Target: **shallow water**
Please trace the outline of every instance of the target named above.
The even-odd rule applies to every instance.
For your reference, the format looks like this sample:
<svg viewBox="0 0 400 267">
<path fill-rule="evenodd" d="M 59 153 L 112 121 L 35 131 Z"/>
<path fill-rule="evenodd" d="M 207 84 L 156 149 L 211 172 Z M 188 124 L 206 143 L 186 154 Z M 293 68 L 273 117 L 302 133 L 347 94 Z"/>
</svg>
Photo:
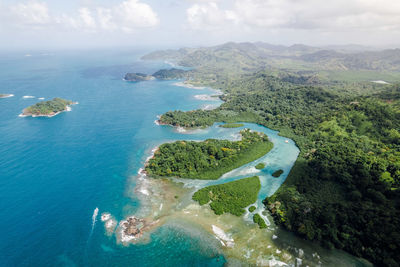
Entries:
<svg viewBox="0 0 400 267">
<path fill-rule="evenodd" d="M 206 207 L 200 209 L 198 216 L 204 216 L 204 222 L 196 225 L 193 221 L 186 220 L 184 211 L 188 207 L 195 208 L 189 197 L 194 188 L 185 189 L 167 182 L 164 187 L 187 198 L 180 199 L 172 216 L 166 216 L 162 226 L 150 232 L 146 242 L 135 245 L 125 246 L 117 242 L 116 235 L 107 234 L 99 215 L 109 211 L 118 222 L 130 215 L 154 210 L 153 203 L 158 208 L 159 215 L 168 210 L 168 202 L 161 209 L 159 201 L 166 197 L 173 198 L 168 192 L 161 197 L 154 197 L 154 203 L 144 201 L 135 190 L 138 180 L 137 173 L 153 147 L 162 143 L 179 139 L 200 140 L 208 138 L 235 138 L 239 129 L 224 129 L 216 126 L 193 132 L 180 132 L 168 126 L 158 126 L 154 122 L 159 114 L 175 109 L 190 110 L 207 105 L 215 105 L 216 101 L 204 101 L 194 98 L 200 94 L 216 94 L 212 89 L 198 90 L 175 86 L 175 81 L 152 81 L 137 83 L 123 82 L 122 77 L 127 71 L 150 73 L 169 65 L 161 62 L 142 62 L 137 60 L 143 51 L 79 51 L 29 52 L 32 57 L 23 57 L 27 53 L 0 54 L 0 93 L 15 94 L 12 98 L 0 99 L 0 213 L 1 217 L 0 226 L 3 231 L 0 237 L 0 262 L 5 266 L 83 266 L 125 266 L 129 265 L 146 266 L 223 266 L 232 253 L 224 249 L 204 225 L 218 219 L 223 228 L 230 216 L 214 217 Z M 266 132 L 275 144 L 274 149 L 264 157 L 224 176 L 223 180 L 204 182 L 210 184 L 223 182 L 255 174 L 260 175 L 263 186 L 259 201 L 276 190 L 284 180 L 299 151 L 292 142 L 287 143 L 273 131 L 260 126 L 247 124 L 246 127 Z M 47 98 L 60 97 L 80 102 L 71 111 L 60 114 L 52 118 L 18 118 L 22 109 L 37 102 L 39 97 Z M 272 178 L 270 174 L 278 167 L 286 170 L 280 178 Z M 235 218 L 238 228 L 253 227 L 241 218 Z M 267 163 L 266 169 L 259 171 L 251 168 L 260 161 Z M 23 96 L 34 96 L 37 98 L 23 98 Z M 290 234 L 288 240 L 295 242 L 293 238 Z"/>
</svg>

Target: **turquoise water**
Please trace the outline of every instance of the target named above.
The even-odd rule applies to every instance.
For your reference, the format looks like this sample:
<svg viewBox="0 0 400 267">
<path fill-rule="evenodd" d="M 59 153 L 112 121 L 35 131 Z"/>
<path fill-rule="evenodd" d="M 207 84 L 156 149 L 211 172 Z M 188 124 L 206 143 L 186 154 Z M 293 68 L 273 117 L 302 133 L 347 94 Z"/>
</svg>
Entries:
<svg viewBox="0 0 400 267">
<path fill-rule="evenodd" d="M 137 83 L 124 82 L 122 78 L 127 71 L 150 73 L 169 65 L 161 62 L 144 62 L 137 60 L 145 51 L 60 51 L 51 53 L 29 52 L 32 57 L 25 57 L 26 53 L 0 54 L 0 93 L 15 94 L 12 98 L 0 99 L 0 229 L 0 266 L 223 266 L 226 262 L 218 241 L 204 230 L 184 225 L 166 224 L 151 234 L 150 242 L 127 246 L 117 244 L 115 235 L 108 236 L 99 217 L 102 212 L 109 212 L 119 221 L 137 212 L 142 204 L 134 192 L 137 174 L 152 148 L 162 143 L 180 139 L 201 140 L 208 138 L 220 138 L 237 139 L 239 129 L 220 128 L 217 124 L 207 129 L 182 132 L 167 126 L 159 126 L 154 123 L 158 115 L 170 110 L 190 110 L 207 105 L 218 105 L 220 101 L 203 101 L 196 99 L 194 95 L 215 93 L 212 89 L 198 90 L 174 86 L 175 81 L 152 81 Z M 266 132 L 275 145 L 272 151 L 265 156 L 225 175 L 218 181 L 185 181 L 187 186 L 199 187 L 233 180 L 257 174 L 263 186 L 258 199 L 258 211 L 262 210 L 261 200 L 275 191 L 284 181 L 298 154 L 298 150 L 293 142 L 264 127 L 247 123 L 246 128 Z M 60 114 L 52 118 L 19 118 L 22 109 L 37 102 L 39 97 L 47 98 L 60 97 L 80 102 L 71 111 Z M 288 233 L 282 233 L 278 240 L 284 246 L 296 247 L 300 244 L 310 256 L 315 249 L 313 245 L 303 243 Z M 329 263 L 346 258 L 342 265 L 356 265 L 342 255 L 318 250 L 321 256 L 324 252 Z M 271 173 L 278 169 L 284 169 L 284 174 L 278 178 L 272 178 Z M 267 167 L 260 171 L 253 167 L 259 162 L 265 162 Z M 94 221 L 92 216 L 97 207 L 100 215 Z M 23 99 L 28 95 L 36 98 Z"/>
<path fill-rule="evenodd" d="M 0 266 L 96 266 L 100 265 L 127 266 L 174 266 L 178 265 L 193 266 L 221 266 L 225 261 L 217 246 L 210 246 L 201 233 L 189 233 L 183 228 L 162 227 L 152 235 L 152 242 L 147 244 L 125 247 L 116 244 L 115 237 L 106 237 L 104 228 L 98 217 L 91 235 L 93 210 L 98 207 L 100 212 L 109 211 L 119 220 L 138 210 L 139 202 L 129 191 L 132 186 L 128 178 L 136 173 L 143 163 L 145 152 L 156 142 L 172 138 L 176 135 L 170 128 L 154 125 L 155 116 L 166 111 L 176 109 L 190 110 L 208 103 L 194 98 L 199 91 L 174 86 L 172 82 L 153 81 L 140 83 L 130 83 L 122 81 L 123 75 L 129 71 L 152 73 L 162 67 L 166 67 L 165 63 L 152 63 L 138 62 L 138 58 L 143 52 L 118 51 L 114 52 L 91 51 L 61 52 L 48 54 L 30 52 L 31 57 L 25 57 L 25 53 L 0 55 L 0 92 L 15 94 L 12 98 L 0 99 L 0 227 L 2 231 L 0 238 Z M 79 102 L 72 110 L 51 118 L 19 118 L 22 109 L 38 101 L 38 97 L 52 98 L 61 97 Z M 22 99 L 27 95 L 35 96 L 35 99 Z M 204 89 L 201 94 L 212 92 Z"/>
</svg>

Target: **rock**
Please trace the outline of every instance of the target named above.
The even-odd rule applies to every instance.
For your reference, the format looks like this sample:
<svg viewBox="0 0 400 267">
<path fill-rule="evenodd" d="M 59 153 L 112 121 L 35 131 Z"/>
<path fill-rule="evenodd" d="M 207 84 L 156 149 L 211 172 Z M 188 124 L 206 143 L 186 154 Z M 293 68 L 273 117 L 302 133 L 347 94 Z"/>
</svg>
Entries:
<svg viewBox="0 0 400 267">
<path fill-rule="evenodd" d="M 141 229 L 142 229 L 144 225 L 144 221 L 145 220 L 134 217 L 129 217 L 126 222 L 123 223 L 124 228 L 124 234 L 127 235 L 131 236 L 136 238 L 137 237 L 142 234 Z"/>
</svg>

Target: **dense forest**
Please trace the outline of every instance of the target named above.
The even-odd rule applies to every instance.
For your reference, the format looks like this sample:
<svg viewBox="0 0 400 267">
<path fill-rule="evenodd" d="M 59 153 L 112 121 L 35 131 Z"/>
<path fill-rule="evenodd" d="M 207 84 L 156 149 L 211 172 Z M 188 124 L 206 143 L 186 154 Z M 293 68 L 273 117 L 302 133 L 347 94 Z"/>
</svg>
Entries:
<svg viewBox="0 0 400 267">
<path fill-rule="evenodd" d="M 43 101 L 24 109 L 23 114 L 26 115 L 50 115 L 54 114 L 58 112 L 65 111 L 68 105 L 70 105 L 74 103 L 72 101 L 59 98 L 54 98 L 53 100 L 47 101 Z"/>
<path fill-rule="evenodd" d="M 256 202 L 261 185 L 258 177 L 254 176 L 218 185 L 209 186 L 201 189 L 194 193 L 193 200 L 198 201 L 200 205 L 203 205 L 209 203 L 211 209 L 218 215 L 225 213 L 230 213 L 237 216 L 241 216 L 245 211 L 246 207 Z M 265 223 L 261 217 L 261 220 Z"/>
<path fill-rule="evenodd" d="M 209 139 L 202 142 L 188 141 L 179 141 L 172 143 L 162 144 L 149 161 L 145 169 L 148 174 L 155 176 L 169 176 L 196 179 L 217 179 L 225 173 L 252 161 L 264 155 L 272 149 L 273 145 L 265 134 L 246 129 L 239 132 L 243 138 L 239 141 Z"/>
<path fill-rule="evenodd" d="M 313 72 L 263 69 L 244 71 L 249 61 L 241 64 L 241 55 L 233 59 L 234 63 L 243 67 L 241 72 L 236 72 L 228 63 L 226 68 L 210 60 L 199 65 L 198 76 L 194 71 L 191 78 L 223 90 L 225 94 L 222 98 L 226 102 L 216 109 L 211 111 L 197 110 L 189 112 L 171 111 L 161 116 L 161 121 L 173 125 L 188 127 L 205 127 L 219 121 L 231 123 L 240 122 L 255 122 L 280 131 L 282 135 L 293 139 L 302 152 L 285 182 L 273 196 L 265 200 L 265 204 L 275 218 L 275 222 L 307 239 L 319 242 L 326 247 L 343 249 L 357 256 L 364 257 L 376 264 L 384 266 L 398 266 L 400 261 L 400 170 L 400 86 L 396 84 L 390 85 L 382 85 L 364 82 L 352 82 L 348 80 L 323 80 Z M 214 72 L 216 65 L 221 66 L 221 71 Z M 207 75 L 206 65 L 210 64 L 210 74 Z M 385 74 L 372 73 L 379 76 Z M 192 60 L 192 66 L 197 67 Z M 315 60 L 309 57 L 308 61 Z"/>
</svg>

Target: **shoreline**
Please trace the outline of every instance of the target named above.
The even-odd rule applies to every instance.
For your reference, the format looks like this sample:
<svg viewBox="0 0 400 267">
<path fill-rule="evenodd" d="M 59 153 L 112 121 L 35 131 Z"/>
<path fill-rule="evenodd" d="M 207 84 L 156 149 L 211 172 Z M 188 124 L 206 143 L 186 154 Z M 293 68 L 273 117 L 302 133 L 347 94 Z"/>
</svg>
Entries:
<svg viewBox="0 0 400 267">
<path fill-rule="evenodd" d="M 195 95 L 194 98 L 198 100 L 205 101 L 217 101 L 219 100 L 218 96 L 220 95 L 214 95 L 203 94 L 199 95 Z"/>
<path fill-rule="evenodd" d="M 175 82 L 177 83 L 172 84 L 176 86 L 190 88 L 190 89 L 203 90 L 207 88 L 208 87 L 200 86 L 195 86 L 187 82 Z"/>
</svg>

